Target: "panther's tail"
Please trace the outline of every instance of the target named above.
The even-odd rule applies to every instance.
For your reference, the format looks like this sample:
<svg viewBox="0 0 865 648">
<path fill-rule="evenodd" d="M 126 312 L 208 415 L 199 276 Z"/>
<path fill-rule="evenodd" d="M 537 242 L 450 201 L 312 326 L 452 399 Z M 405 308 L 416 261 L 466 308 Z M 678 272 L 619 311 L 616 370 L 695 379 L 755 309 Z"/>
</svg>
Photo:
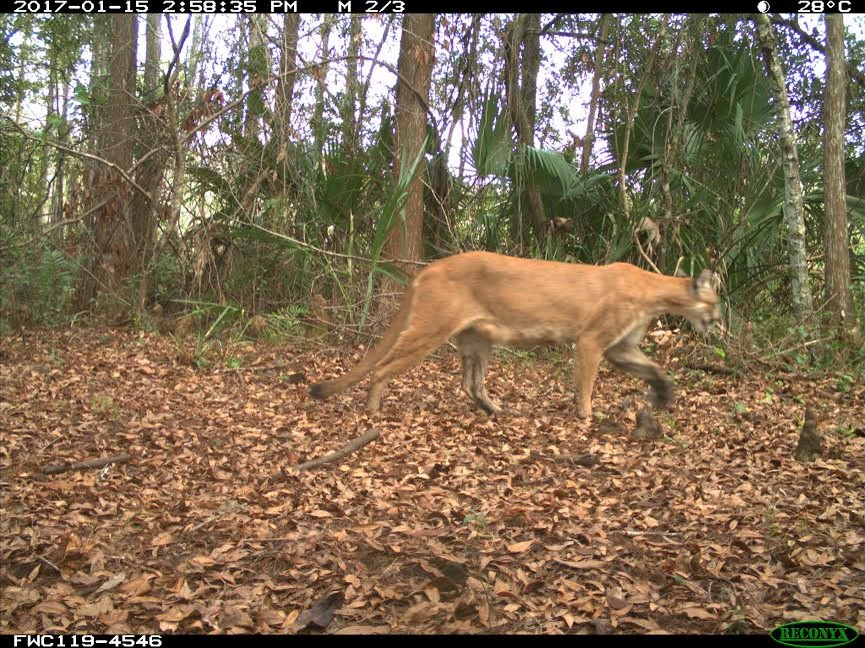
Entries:
<svg viewBox="0 0 865 648">
<path fill-rule="evenodd" d="M 392 348 L 406 324 L 410 310 L 411 301 L 414 289 L 410 283 L 402 301 L 399 311 L 379 342 L 360 362 L 347 373 L 334 380 L 311 385 L 309 393 L 311 397 L 318 400 L 326 399 L 347 389 L 361 381 Z"/>
</svg>

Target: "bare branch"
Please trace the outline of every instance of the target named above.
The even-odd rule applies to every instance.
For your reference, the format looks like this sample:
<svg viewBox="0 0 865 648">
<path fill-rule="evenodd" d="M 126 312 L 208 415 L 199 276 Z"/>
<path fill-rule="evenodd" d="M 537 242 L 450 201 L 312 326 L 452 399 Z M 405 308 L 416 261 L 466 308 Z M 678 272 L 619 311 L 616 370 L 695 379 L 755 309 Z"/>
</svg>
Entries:
<svg viewBox="0 0 865 648">
<path fill-rule="evenodd" d="M 369 264 L 373 264 L 372 260 L 368 258 L 328 251 L 317 247 L 284 234 L 269 229 L 254 223 L 239 219 L 238 222 L 246 226 L 251 227 L 275 237 L 289 242 L 300 247 L 322 254 L 333 257 L 338 258 L 363 262 Z M 393 262 L 419 266 L 427 266 L 427 262 L 402 259 L 392 259 Z"/>
<path fill-rule="evenodd" d="M 54 140 L 46 138 L 38 137 L 28 132 L 10 117 L 2 114 L 2 118 L 6 121 L 21 135 L 28 139 L 52 146 L 57 149 L 79 157 L 93 161 L 108 167 L 115 171 L 125 180 L 145 197 L 148 202 L 151 202 L 151 197 L 129 174 L 114 163 L 92 154 L 79 151 Z"/>
<path fill-rule="evenodd" d="M 795 19 L 785 19 L 777 15 L 773 15 L 769 17 L 771 22 L 776 25 L 788 28 L 799 36 L 815 50 L 825 55 L 825 47 L 815 38 L 803 29 Z M 865 74 L 857 68 L 855 68 L 848 59 L 847 64 L 847 70 L 849 75 L 856 83 L 865 88 Z"/>
</svg>

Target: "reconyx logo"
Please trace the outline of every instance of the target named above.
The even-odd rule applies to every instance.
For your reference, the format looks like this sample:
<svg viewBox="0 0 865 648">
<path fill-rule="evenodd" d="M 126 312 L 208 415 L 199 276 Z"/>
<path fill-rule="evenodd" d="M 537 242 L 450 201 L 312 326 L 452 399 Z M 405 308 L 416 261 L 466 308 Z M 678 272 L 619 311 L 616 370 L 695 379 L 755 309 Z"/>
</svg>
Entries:
<svg viewBox="0 0 865 648">
<path fill-rule="evenodd" d="M 858 635 L 857 631 L 851 627 L 841 623 L 826 621 L 799 621 L 777 627 L 770 632 L 770 636 L 777 642 L 785 646 L 796 648 L 828 648 L 845 645 L 855 640 Z"/>
</svg>

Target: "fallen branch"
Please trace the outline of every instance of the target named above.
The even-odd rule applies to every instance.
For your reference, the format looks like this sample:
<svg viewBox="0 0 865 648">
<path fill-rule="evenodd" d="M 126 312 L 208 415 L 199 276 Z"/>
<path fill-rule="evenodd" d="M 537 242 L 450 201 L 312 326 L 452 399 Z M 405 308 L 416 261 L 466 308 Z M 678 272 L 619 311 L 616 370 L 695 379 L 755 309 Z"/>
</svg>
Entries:
<svg viewBox="0 0 865 648">
<path fill-rule="evenodd" d="M 328 455 L 318 458 L 293 466 L 286 470 L 283 470 L 271 476 L 271 480 L 276 480 L 284 477 L 288 475 L 320 466 L 324 464 L 336 462 L 355 452 L 380 436 L 380 432 L 373 428 L 363 435 L 353 439 L 347 443 L 340 449 Z"/>
<path fill-rule="evenodd" d="M 831 335 L 826 337 L 824 337 L 806 341 L 795 345 L 781 351 L 778 351 L 766 357 L 766 360 L 770 360 L 775 358 L 792 352 L 801 349 L 806 349 L 809 347 L 832 339 Z"/>
<path fill-rule="evenodd" d="M 649 535 L 653 536 L 670 537 L 677 537 L 681 535 L 681 533 L 675 532 L 653 531 L 633 530 L 628 529 L 620 531 L 625 535 L 632 537 L 644 536 Z"/>
<path fill-rule="evenodd" d="M 42 472 L 45 474 L 55 474 L 73 470 L 82 470 L 96 468 L 101 468 L 110 464 L 117 463 L 117 464 L 129 462 L 133 456 L 129 454 L 121 454 L 103 458 L 93 459 L 66 465 L 50 466 L 43 468 Z"/>
<path fill-rule="evenodd" d="M 530 455 L 532 459 L 544 459 L 553 461 L 557 463 L 564 463 L 573 465 L 577 465 L 589 467 L 596 465 L 599 461 L 595 456 L 587 454 L 550 455 L 543 454 L 537 451 L 532 451 Z"/>
</svg>

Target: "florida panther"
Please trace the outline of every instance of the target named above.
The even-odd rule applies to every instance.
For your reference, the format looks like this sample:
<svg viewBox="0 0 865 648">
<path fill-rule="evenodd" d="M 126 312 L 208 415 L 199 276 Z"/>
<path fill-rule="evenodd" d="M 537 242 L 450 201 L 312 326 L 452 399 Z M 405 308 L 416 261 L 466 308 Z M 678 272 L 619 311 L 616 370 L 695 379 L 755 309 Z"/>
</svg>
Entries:
<svg viewBox="0 0 865 648">
<path fill-rule="evenodd" d="M 404 295 L 400 310 L 380 341 L 357 366 L 335 380 L 313 385 L 310 390 L 312 398 L 323 399 L 345 390 L 373 372 L 366 405 L 370 412 L 378 411 L 383 390 L 391 378 L 417 364 L 451 337 L 455 338 L 462 360 L 462 389 L 488 414 L 502 413 L 502 408 L 491 400 L 483 384 L 492 345 L 526 347 L 551 343 L 573 343 L 575 352 L 574 363 L 578 416 L 590 418 L 593 387 L 602 356 L 615 366 L 646 381 L 651 386 L 649 397 L 655 406 L 664 408 L 673 405 L 672 383 L 659 366 L 647 358 L 638 348 L 652 320 L 665 313 L 685 316 L 699 333 L 720 320 L 719 298 L 712 285 L 709 269 L 693 279 L 658 275 L 623 262 L 599 266 L 526 259 L 484 252 L 469 252 L 437 260 L 422 270 L 413 280 Z"/>
</svg>

